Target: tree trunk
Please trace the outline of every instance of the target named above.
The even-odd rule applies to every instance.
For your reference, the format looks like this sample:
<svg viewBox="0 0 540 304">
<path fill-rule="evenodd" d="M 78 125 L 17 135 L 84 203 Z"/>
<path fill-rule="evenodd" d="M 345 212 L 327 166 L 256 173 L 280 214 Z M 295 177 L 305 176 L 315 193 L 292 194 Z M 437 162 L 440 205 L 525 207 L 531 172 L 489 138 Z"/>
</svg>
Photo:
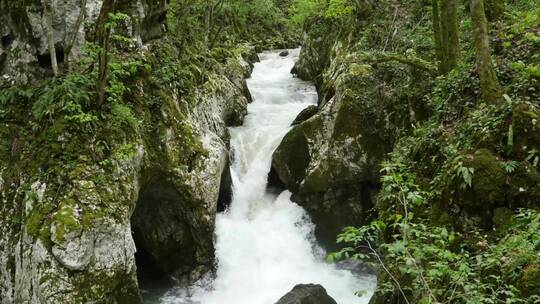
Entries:
<svg viewBox="0 0 540 304">
<path fill-rule="evenodd" d="M 459 28 L 457 18 L 457 11 L 458 7 L 457 0 L 440 0 L 440 7 L 441 11 L 440 18 L 441 44 L 443 53 L 442 74 L 447 73 L 457 66 L 460 54 L 459 41 Z"/>
<path fill-rule="evenodd" d="M 444 69 L 444 52 L 442 43 L 442 39 L 440 25 L 439 2 L 438 0 L 432 0 L 432 21 L 434 38 L 435 46 L 436 56 L 438 63 L 438 68 L 440 73 L 443 73 Z"/>
<path fill-rule="evenodd" d="M 44 10 L 47 35 L 49 51 L 50 55 L 52 69 L 55 76 L 59 75 L 58 67 L 54 37 L 53 20 L 52 4 L 52 0 L 44 0 Z"/>
<path fill-rule="evenodd" d="M 115 12 L 116 0 L 105 0 L 102 5 L 99 17 L 97 22 L 96 27 L 95 39 L 100 47 L 99 58 L 99 71 L 97 87 L 98 95 L 98 101 L 99 105 L 103 104 L 105 100 L 106 86 L 107 86 L 108 68 L 109 45 L 110 29 L 106 25 L 108 18 L 109 13 Z"/>
<path fill-rule="evenodd" d="M 77 38 L 81 24 L 82 24 L 85 18 L 86 12 L 86 6 L 87 0 L 80 0 L 80 10 L 79 15 L 72 33 L 70 38 L 69 31 L 66 40 L 66 45 L 64 49 L 64 54 L 65 58 L 64 62 L 67 67 L 68 70 L 71 70 L 70 59 L 71 52 Z"/>
<path fill-rule="evenodd" d="M 447 0 L 448 4 L 448 14 L 447 18 L 448 36 L 448 58 L 449 56 L 448 66 L 452 69 L 456 67 L 458 63 L 460 55 L 459 31 L 458 14 L 458 0 Z"/>
<path fill-rule="evenodd" d="M 502 92 L 491 58 L 491 53 L 487 28 L 487 21 L 485 13 L 483 0 L 471 0 L 471 16 L 473 27 L 475 50 L 476 48 L 476 59 L 477 71 L 479 76 L 482 95 L 485 102 L 498 103 L 502 101 Z"/>
</svg>

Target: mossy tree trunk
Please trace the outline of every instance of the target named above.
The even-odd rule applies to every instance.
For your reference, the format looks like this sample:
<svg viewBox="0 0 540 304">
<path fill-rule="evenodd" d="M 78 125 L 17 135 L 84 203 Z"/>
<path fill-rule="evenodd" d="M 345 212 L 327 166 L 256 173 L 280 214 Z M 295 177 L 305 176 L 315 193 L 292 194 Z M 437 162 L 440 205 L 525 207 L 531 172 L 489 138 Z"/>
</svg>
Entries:
<svg viewBox="0 0 540 304">
<path fill-rule="evenodd" d="M 473 26 L 474 42 L 476 53 L 476 61 L 477 71 L 479 76 L 482 95 L 484 101 L 492 103 L 498 103 L 502 101 L 502 90 L 497 77 L 496 72 L 491 59 L 491 52 L 489 44 L 489 40 L 487 26 L 487 21 L 485 13 L 483 0 L 471 0 L 471 17 Z"/>
<path fill-rule="evenodd" d="M 444 62 L 444 54 L 443 50 L 440 24 L 439 1 L 437 0 L 432 0 L 432 22 L 434 38 L 435 46 L 436 56 L 438 63 L 438 68 L 441 73 L 444 69 L 443 60 Z"/>
<path fill-rule="evenodd" d="M 459 27 L 457 17 L 458 4 L 457 0 L 432 0 L 432 17 L 434 38 L 436 47 L 436 53 L 439 64 L 439 71 L 442 75 L 447 73 L 456 67 L 460 56 L 459 35 Z"/>
<path fill-rule="evenodd" d="M 99 17 L 96 26 L 95 40 L 100 47 L 99 58 L 98 85 L 97 83 L 98 98 L 98 102 L 101 106 L 104 103 L 107 83 L 108 71 L 109 42 L 110 34 L 110 27 L 107 26 L 108 16 L 110 13 L 114 13 L 116 5 L 116 0 L 105 0 L 102 5 Z"/>
<path fill-rule="evenodd" d="M 54 74 L 56 77 L 59 73 L 58 68 L 58 64 L 56 55 L 56 51 L 54 38 L 53 19 L 52 0 L 45 0 L 44 3 L 44 14 L 46 26 L 47 35 L 49 52 L 50 53 L 51 65 Z"/>
</svg>

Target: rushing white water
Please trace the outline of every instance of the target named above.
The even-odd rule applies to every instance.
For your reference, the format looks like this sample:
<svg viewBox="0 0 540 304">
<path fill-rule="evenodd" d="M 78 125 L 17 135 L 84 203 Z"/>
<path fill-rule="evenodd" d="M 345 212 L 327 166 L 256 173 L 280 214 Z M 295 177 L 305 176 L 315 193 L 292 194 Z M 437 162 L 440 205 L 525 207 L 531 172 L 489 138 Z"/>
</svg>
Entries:
<svg viewBox="0 0 540 304">
<path fill-rule="evenodd" d="M 233 201 L 228 211 L 218 215 L 216 222 L 216 256 L 218 260 L 217 277 L 207 286 L 192 287 L 187 297 L 185 292 L 171 292 L 162 299 L 162 303 L 243 304 L 273 304 L 297 284 L 304 283 L 314 283 L 323 285 L 329 294 L 340 304 L 367 303 L 370 295 L 359 298 L 354 292 L 361 290 L 372 290 L 374 282 L 371 277 L 355 275 L 347 270 L 342 270 L 324 262 L 321 250 L 315 245 L 313 237 L 313 226 L 303 209 L 290 200 L 290 192 L 286 191 L 277 196 L 266 191 L 268 173 L 270 169 L 272 154 L 288 130 L 291 123 L 300 111 L 309 105 L 316 103 L 317 97 L 313 85 L 295 78 L 289 72 L 298 56 L 298 50 L 294 50 L 288 57 L 280 57 L 278 52 L 267 52 L 260 55 L 261 62 L 256 64 L 252 76 L 247 83 L 255 101 L 250 104 L 244 125 L 230 130 L 234 157 L 232 169 L 233 183 Z"/>
</svg>

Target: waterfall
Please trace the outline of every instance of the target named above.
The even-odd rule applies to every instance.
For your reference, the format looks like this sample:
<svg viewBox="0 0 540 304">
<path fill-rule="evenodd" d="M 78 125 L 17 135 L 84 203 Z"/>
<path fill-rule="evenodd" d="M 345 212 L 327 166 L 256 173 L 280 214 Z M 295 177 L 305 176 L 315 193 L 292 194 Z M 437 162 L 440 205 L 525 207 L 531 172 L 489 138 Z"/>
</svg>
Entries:
<svg viewBox="0 0 540 304">
<path fill-rule="evenodd" d="M 260 54 L 261 62 L 256 64 L 248 86 L 254 99 L 248 108 L 248 113 L 244 125 L 230 129 L 233 158 L 231 173 L 233 180 L 233 200 L 230 208 L 216 218 L 216 254 L 218 265 L 216 278 L 207 284 L 202 283 L 191 288 L 189 293 L 171 292 L 162 298 L 161 303 L 242 304 L 273 304 L 297 284 L 304 283 L 321 284 L 339 304 L 353 304 L 368 303 L 370 294 L 359 298 L 354 292 L 361 290 L 372 290 L 375 282 L 371 276 L 354 274 L 349 271 L 324 262 L 322 250 L 317 247 L 313 235 L 313 225 L 304 210 L 290 200 L 291 193 L 287 191 L 277 195 L 266 191 L 268 173 L 270 169 L 272 154 L 289 129 L 292 121 L 303 109 L 312 104 L 316 104 L 317 96 L 313 84 L 292 77 L 290 71 L 298 57 L 299 50 L 295 50 L 286 57 L 280 57 L 277 51 Z"/>
</svg>

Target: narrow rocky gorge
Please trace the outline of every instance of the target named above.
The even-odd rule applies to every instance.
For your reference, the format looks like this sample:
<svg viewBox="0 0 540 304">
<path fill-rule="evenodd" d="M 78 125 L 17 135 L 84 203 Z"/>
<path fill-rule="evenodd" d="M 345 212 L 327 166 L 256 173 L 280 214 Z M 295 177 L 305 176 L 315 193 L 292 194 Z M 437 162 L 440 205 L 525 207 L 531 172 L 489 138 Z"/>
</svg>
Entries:
<svg viewBox="0 0 540 304">
<path fill-rule="evenodd" d="M 0 304 L 94 303 L 99 304 L 336 304 L 540 303 L 540 277 L 540 7 L 532 0 L 411 1 L 379 0 L 0 0 Z"/>
</svg>

